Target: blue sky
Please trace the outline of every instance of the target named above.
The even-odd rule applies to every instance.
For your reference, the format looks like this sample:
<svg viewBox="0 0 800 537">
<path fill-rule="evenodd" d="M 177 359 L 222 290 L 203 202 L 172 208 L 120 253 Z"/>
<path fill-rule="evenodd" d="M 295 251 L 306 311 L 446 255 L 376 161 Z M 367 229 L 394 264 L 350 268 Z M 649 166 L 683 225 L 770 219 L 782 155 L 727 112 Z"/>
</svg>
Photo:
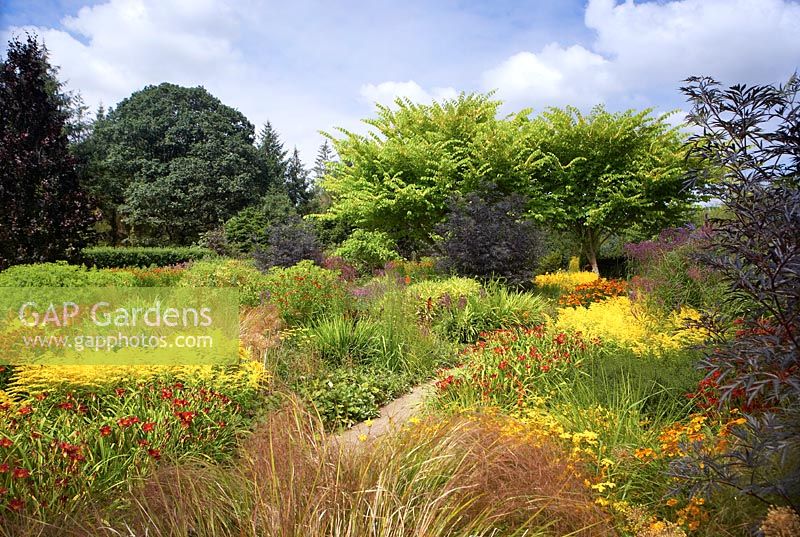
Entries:
<svg viewBox="0 0 800 537">
<path fill-rule="evenodd" d="M 4 46 L 9 37 L 31 29 L 44 39 L 68 89 L 79 90 L 89 106 L 110 106 L 146 85 L 167 81 L 188 86 L 202 85 L 226 103 L 239 109 L 257 126 L 270 119 L 288 147 L 297 145 L 305 162 L 310 163 L 322 138 L 317 131 L 338 128 L 361 129 L 359 119 L 371 116 L 374 102 L 389 103 L 399 94 L 420 102 L 452 97 L 463 91 L 495 91 L 507 111 L 572 104 L 585 109 L 601 102 L 611 109 L 652 107 L 661 112 L 685 106 L 678 89 L 682 79 L 693 74 L 708 74 L 727 82 L 782 82 L 800 66 L 800 3 L 788 0 L 676 0 L 644 1 L 380 0 L 277 1 L 271 0 L 0 0 L 0 32 Z"/>
</svg>

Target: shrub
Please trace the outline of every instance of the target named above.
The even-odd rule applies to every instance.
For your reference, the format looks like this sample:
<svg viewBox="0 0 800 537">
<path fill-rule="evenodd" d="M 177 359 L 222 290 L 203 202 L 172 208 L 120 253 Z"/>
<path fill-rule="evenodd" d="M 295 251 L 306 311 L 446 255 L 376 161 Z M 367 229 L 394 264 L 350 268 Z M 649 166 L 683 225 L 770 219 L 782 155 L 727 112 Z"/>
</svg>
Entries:
<svg viewBox="0 0 800 537">
<path fill-rule="evenodd" d="M 424 257 L 417 261 L 400 259 L 389 261 L 384 267 L 384 273 L 389 276 L 393 276 L 400 280 L 410 283 L 420 281 L 431 280 L 437 276 L 436 263 L 435 259 L 428 257 Z"/>
<path fill-rule="evenodd" d="M 295 209 L 284 190 L 273 189 L 263 197 L 259 204 L 245 208 L 225 222 L 224 229 L 226 240 L 232 249 L 245 254 L 249 254 L 257 250 L 265 250 L 269 244 L 269 228 L 273 225 L 278 224 L 296 216 Z"/>
<path fill-rule="evenodd" d="M 424 319 L 430 320 L 447 307 L 450 303 L 482 292 L 481 284 L 474 279 L 459 277 L 452 277 L 444 280 L 431 280 L 415 283 L 408 286 L 406 293 L 412 300 L 418 316 Z"/>
<path fill-rule="evenodd" d="M 339 278 L 337 273 L 314 265 L 311 261 L 305 260 L 292 267 L 287 268 L 273 267 L 264 277 L 269 301 L 277 306 L 283 320 L 290 325 L 304 324 L 325 315 L 341 312 L 345 308 L 347 293 L 346 285 Z"/>
<path fill-rule="evenodd" d="M 400 259 L 396 245 L 392 239 L 384 232 L 357 229 L 334 251 L 334 255 L 341 257 L 352 264 L 361 273 L 371 273 L 376 269 L 383 267 L 388 262 Z"/>
<path fill-rule="evenodd" d="M 670 473 L 696 494 L 725 485 L 739 495 L 747 495 L 765 503 L 784 503 L 800 510 L 800 384 L 797 380 L 800 354 L 800 171 L 798 132 L 800 128 L 800 81 L 795 74 L 785 87 L 737 85 L 723 90 L 712 78 L 691 78 L 684 91 L 694 106 L 689 118 L 699 133 L 690 139 L 690 155 L 717 173 L 713 181 L 699 174 L 691 186 L 720 201 L 731 217 L 711 219 L 710 245 L 697 258 L 717 273 L 728 287 L 726 298 L 729 307 L 743 311 L 737 319 L 723 313 L 704 318 L 702 323 L 714 336 L 700 365 L 707 374 L 705 381 L 717 383 L 720 396 L 716 404 L 721 412 L 741 400 L 747 403 L 744 426 L 724 450 L 709 454 L 707 450 L 698 450 L 672 465 Z"/>
<path fill-rule="evenodd" d="M 550 288 L 561 293 L 565 292 L 569 292 L 579 285 L 590 283 L 600 278 L 596 273 L 592 272 L 578 271 L 579 272 L 571 271 L 567 272 L 563 271 L 557 271 L 557 272 L 538 275 L 534 278 L 534 283 L 541 288 Z"/>
<path fill-rule="evenodd" d="M 70 265 L 64 262 L 17 265 L 0 272 L 0 287 L 105 287 L 118 286 L 129 287 L 136 284 L 136 279 L 132 274 L 119 271 L 100 270 L 78 265 Z"/>
<path fill-rule="evenodd" d="M 201 233 L 198 241 L 198 245 L 203 248 L 209 249 L 217 255 L 222 256 L 230 256 L 236 253 L 236 249 L 230 244 L 223 228 L 217 228 Z"/>
<path fill-rule="evenodd" d="M 239 298 L 241 305 L 256 306 L 265 300 L 269 279 L 250 262 L 232 259 L 219 259 L 215 260 L 194 262 L 183 274 L 179 282 L 180 287 L 235 287 L 239 289 Z"/>
<path fill-rule="evenodd" d="M 116 247 L 97 246 L 85 248 L 80 252 L 87 265 L 99 268 L 110 268 L 164 266 L 173 265 L 215 256 L 214 252 L 206 248 L 196 247 Z"/>
<path fill-rule="evenodd" d="M 322 263 L 322 267 L 328 270 L 334 271 L 338 271 L 342 280 L 348 282 L 352 282 L 356 280 L 358 276 L 356 269 L 341 257 L 333 256 L 329 256 L 324 259 Z"/>
<path fill-rule="evenodd" d="M 273 225 L 268 229 L 269 244 L 265 250 L 256 250 L 254 256 L 257 266 L 263 270 L 273 267 L 290 267 L 304 260 L 310 260 L 320 265 L 323 259 L 321 246 L 317 238 L 313 227 L 310 223 L 303 221 L 298 217 L 293 217 L 285 222 Z"/>
<path fill-rule="evenodd" d="M 310 341 L 310 350 L 317 353 L 327 363 L 332 366 L 363 364 L 371 362 L 380 351 L 379 342 L 379 336 L 380 328 L 377 324 L 366 319 L 355 320 L 341 316 L 336 316 L 318 321 L 306 334 Z"/>
<path fill-rule="evenodd" d="M 532 222 L 523 219 L 527 204 L 525 198 L 515 195 L 501 197 L 490 192 L 485 194 L 471 193 L 461 199 L 453 199 L 450 203 L 450 212 L 445 222 L 437 227 L 437 231 L 442 237 L 439 248 L 443 257 L 442 264 L 446 270 L 453 270 L 458 274 L 485 278 L 502 277 L 513 283 L 529 281 L 541 255 L 542 245 L 541 234 Z"/>
<path fill-rule="evenodd" d="M 643 356 L 649 355 L 658 356 L 668 352 L 680 350 L 702 343 L 707 335 L 705 331 L 686 327 L 690 321 L 699 319 L 700 315 L 695 311 L 688 308 L 679 313 L 674 312 L 664 320 L 654 318 L 623 295 L 592 303 L 587 307 L 566 307 L 558 310 L 557 318 L 551 322 L 556 329 L 566 331 L 578 331 L 589 337 L 597 338 L 631 350 L 638 355 Z"/>
</svg>

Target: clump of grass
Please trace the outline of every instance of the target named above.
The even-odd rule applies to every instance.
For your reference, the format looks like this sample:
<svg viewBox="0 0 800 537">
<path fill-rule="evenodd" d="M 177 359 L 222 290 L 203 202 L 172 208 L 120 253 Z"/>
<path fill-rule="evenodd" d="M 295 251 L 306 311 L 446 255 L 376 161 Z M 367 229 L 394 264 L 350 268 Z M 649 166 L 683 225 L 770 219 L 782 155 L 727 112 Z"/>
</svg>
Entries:
<svg viewBox="0 0 800 537">
<path fill-rule="evenodd" d="M 598 508 L 555 444 L 533 441 L 508 418 L 486 415 L 456 416 L 440 421 L 432 419 L 407 425 L 396 434 L 376 439 L 373 444 L 346 445 L 327 435 L 319 419 L 292 405 L 271 417 L 245 444 L 240 461 L 233 468 L 199 462 L 161 468 L 128 497 L 124 509 L 117 509 L 112 517 L 92 512 L 80 526 L 87 535 L 110 535 L 187 536 L 191 535 L 311 537 L 428 536 L 614 535 L 609 519 Z M 56 534 L 44 528 L 40 535 Z"/>
</svg>

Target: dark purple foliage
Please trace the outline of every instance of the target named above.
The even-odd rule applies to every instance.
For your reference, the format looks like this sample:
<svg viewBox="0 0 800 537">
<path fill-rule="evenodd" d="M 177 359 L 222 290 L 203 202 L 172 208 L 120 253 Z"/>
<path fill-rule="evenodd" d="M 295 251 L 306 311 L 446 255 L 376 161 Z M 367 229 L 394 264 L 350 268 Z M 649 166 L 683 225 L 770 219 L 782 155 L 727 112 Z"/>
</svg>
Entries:
<svg viewBox="0 0 800 537">
<path fill-rule="evenodd" d="M 709 221 L 713 234 L 708 246 L 697 258 L 722 277 L 729 287 L 727 311 L 739 311 L 738 319 L 722 313 L 707 316 L 701 324 L 714 335 L 701 366 L 719 387 L 719 406 L 724 408 L 734 401 L 743 406 L 748 420 L 727 452 L 717 456 L 699 455 L 678 460 L 672 467 L 672 473 L 697 489 L 724 484 L 769 503 L 787 503 L 800 510 L 800 279 L 800 107 L 797 102 L 800 83 L 795 75 L 785 86 L 734 86 L 725 90 L 710 78 L 692 78 L 683 90 L 694 105 L 689 120 L 703 131 L 691 139 L 691 156 L 707 164 L 712 176 L 696 178 L 706 194 L 720 201 L 732 217 Z"/>
<path fill-rule="evenodd" d="M 0 270 L 14 264 L 70 259 L 76 256 L 85 242 L 85 235 L 97 216 L 91 201 L 80 188 L 75 160 L 69 152 L 66 126 L 69 116 L 69 96 L 59 93 L 60 87 L 47 60 L 47 50 L 29 35 L 24 43 L 15 37 L 8 44 L 7 57 L 0 65 L 0 204 Z"/>
</svg>

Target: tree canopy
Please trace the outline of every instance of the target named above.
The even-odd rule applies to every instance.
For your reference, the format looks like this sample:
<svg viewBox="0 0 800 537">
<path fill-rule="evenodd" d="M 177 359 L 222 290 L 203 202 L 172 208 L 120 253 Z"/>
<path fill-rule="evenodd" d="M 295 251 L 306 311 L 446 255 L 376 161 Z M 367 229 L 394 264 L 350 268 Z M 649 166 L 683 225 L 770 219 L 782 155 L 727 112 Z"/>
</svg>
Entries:
<svg viewBox="0 0 800 537">
<path fill-rule="evenodd" d="M 529 131 L 526 127 L 529 122 L 524 111 L 501 120 L 497 118 L 499 103 L 486 95 L 462 95 L 458 98 L 428 105 L 415 104 L 408 100 L 397 99 L 395 108 L 378 105 L 378 117 L 364 121 L 373 129 L 367 136 L 340 129 L 344 137 L 337 139 L 329 136 L 340 159 L 330 164 L 322 185 L 332 198 L 332 206 L 320 218 L 338 220 L 361 228 L 386 232 L 395 240 L 404 254 L 429 248 L 434 236 L 434 228 L 447 214 L 447 199 L 455 193 L 473 191 L 485 182 L 493 182 L 501 193 L 527 188 L 532 174 L 543 161 L 538 150 L 528 141 Z"/>
<path fill-rule="evenodd" d="M 653 233 L 680 219 L 688 209 L 693 198 L 691 191 L 684 188 L 685 162 L 682 137 L 678 128 L 668 124 L 665 116 L 653 117 L 650 110 L 612 113 L 598 106 L 585 116 L 575 108 L 569 107 L 564 109 L 550 108 L 531 123 L 534 146 L 548 156 L 548 165 L 538 168 L 531 181 L 532 195 L 539 199 L 534 210 L 550 223 L 574 233 L 593 268 L 597 272 L 597 254 L 600 247 L 611 237 L 627 228 L 637 227 L 644 233 Z"/>
<path fill-rule="evenodd" d="M 54 260 L 72 257 L 84 243 L 86 231 L 96 218 L 91 201 L 80 189 L 75 161 L 68 148 L 68 128 L 70 97 L 61 91 L 61 85 L 48 61 L 47 52 L 31 35 L 25 40 L 13 39 L 8 43 L 7 58 L 0 64 L 0 188 L 0 270 L 12 264 Z"/>
<path fill-rule="evenodd" d="M 222 103 L 201 87 L 190 88 L 164 83 L 157 86 L 149 86 L 134 93 L 98 121 L 93 134 L 98 172 L 92 184 L 96 190 L 102 191 L 111 204 L 118 204 L 122 219 L 136 242 L 185 244 L 196 240 L 200 233 L 214 228 L 263 195 L 270 184 L 270 179 L 254 145 L 254 127 L 240 112 Z"/>
</svg>

